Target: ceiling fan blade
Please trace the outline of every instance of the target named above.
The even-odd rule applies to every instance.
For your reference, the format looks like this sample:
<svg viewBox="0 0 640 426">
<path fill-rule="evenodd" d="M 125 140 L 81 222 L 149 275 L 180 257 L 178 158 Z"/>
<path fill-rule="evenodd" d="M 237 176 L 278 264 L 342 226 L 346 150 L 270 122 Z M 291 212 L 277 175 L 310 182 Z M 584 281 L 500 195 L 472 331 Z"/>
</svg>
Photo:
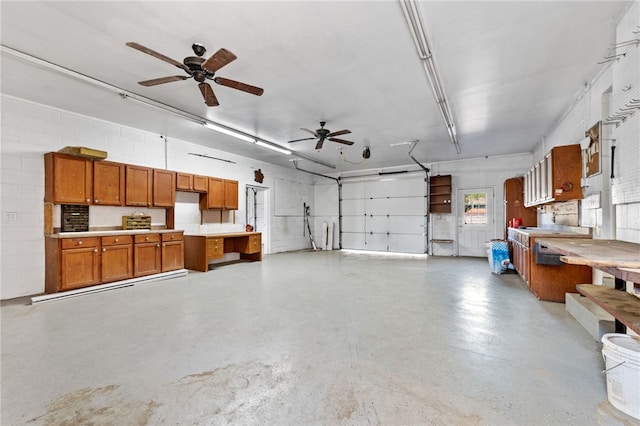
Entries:
<svg viewBox="0 0 640 426">
<path fill-rule="evenodd" d="M 345 130 L 342 130 L 330 133 L 327 136 L 329 137 L 342 135 L 351 133 L 351 131 L 347 129 L 343 129 Z"/>
<path fill-rule="evenodd" d="M 219 77 L 214 78 L 215 83 L 225 86 L 229 87 L 259 96 L 261 96 L 264 90 L 261 88 L 236 81 Z"/>
<path fill-rule="evenodd" d="M 204 62 L 202 64 L 202 68 L 206 70 L 211 72 L 215 72 L 226 65 L 238 58 L 233 54 L 233 53 L 223 48 L 221 48 Z"/>
<path fill-rule="evenodd" d="M 313 135 L 315 136 L 313 137 L 317 137 L 317 136 L 316 132 L 306 128 L 301 128 L 299 129 L 307 132 Z"/>
<path fill-rule="evenodd" d="M 171 64 L 188 72 L 189 68 L 184 64 L 153 50 L 134 42 L 127 42 L 126 45 L 147 54 L 162 60 Z"/>
<path fill-rule="evenodd" d="M 313 138 L 306 138 L 294 140 L 288 141 L 288 143 L 291 143 L 296 142 L 309 140 L 316 139 L 315 137 Z"/>
<path fill-rule="evenodd" d="M 198 87 L 199 87 L 203 97 L 206 105 L 210 107 L 218 106 L 219 104 L 217 99 L 211 87 L 208 83 L 199 83 Z"/>
<path fill-rule="evenodd" d="M 323 145 L 324 139 L 322 136 L 318 141 L 315 147 L 316 151 L 317 150 L 321 149 Z"/>
<path fill-rule="evenodd" d="M 192 78 L 189 76 L 167 76 L 169 77 L 165 77 L 159 78 L 143 81 L 138 82 L 138 84 L 148 87 L 175 81 L 186 80 L 184 79 Z"/>
<path fill-rule="evenodd" d="M 354 142 L 342 139 L 334 138 L 329 138 L 329 140 L 335 142 L 347 145 L 353 145 L 354 143 Z"/>
</svg>

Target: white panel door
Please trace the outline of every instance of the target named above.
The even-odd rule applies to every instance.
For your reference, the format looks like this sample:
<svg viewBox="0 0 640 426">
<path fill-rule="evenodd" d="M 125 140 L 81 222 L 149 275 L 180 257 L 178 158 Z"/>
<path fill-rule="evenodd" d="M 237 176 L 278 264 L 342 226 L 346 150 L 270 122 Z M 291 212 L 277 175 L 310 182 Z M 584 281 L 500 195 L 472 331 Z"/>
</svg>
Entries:
<svg viewBox="0 0 640 426">
<path fill-rule="evenodd" d="M 390 178 L 385 176 L 366 180 L 342 181 L 342 248 L 349 249 L 413 253 L 425 253 L 426 184 L 424 175 L 417 174 Z"/>
<path fill-rule="evenodd" d="M 457 250 L 458 256 L 487 257 L 486 243 L 495 237 L 494 211 L 495 207 L 494 192 L 493 188 L 471 188 L 467 189 L 458 189 L 457 194 L 458 245 Z"/>
</svg>

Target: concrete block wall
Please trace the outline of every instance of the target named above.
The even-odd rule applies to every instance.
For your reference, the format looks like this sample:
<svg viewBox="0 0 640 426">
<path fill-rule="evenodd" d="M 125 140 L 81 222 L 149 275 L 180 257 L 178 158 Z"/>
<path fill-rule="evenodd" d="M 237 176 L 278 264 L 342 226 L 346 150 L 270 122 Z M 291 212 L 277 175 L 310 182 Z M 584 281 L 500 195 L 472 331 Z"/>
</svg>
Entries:
<svg viewBox="0 0 640 426">
<path fill-rule="evenodd" d="M 585 179 L 583 189 L 585 196 L 601 194 L 601 208 L 585 210 L 581 208 L 581 215 L 584 219 L 585 225 L 591 227 L 594 238 L 608 238 L 640 243 L 640 231 L 637 218 L 640 213 L 640 116 L 640 110 L 636 109 L 623 122 L 602 125 L 601 142 L 601 173 Z M 575 102 L 534 149 L 534 161 L 540 160 L 545 153 L 555 146 L 579 143 L 585 140 L 585 131 L 599 121 L 605 121 L 610 115 L 618 113 L 633 99 L 637 99 L 640 85 L 640 50 L 634 45 L 617 49 L 616 53 L 625 53 L 624 57 L 601 66 L 598 76 L 579 90 Z M 634 34 L 640 24 L 640 3 L 635 1 L 616 25 L 616 36 L 618 43 L 636 38 Z M 615 145 L 614 166 L 611 171 L 611 145 Z M 581 87 L 577 81 L 576 88 Z M 610 177 L 613 171 L 614 178 Z"/>
<path fill-rule="evenodd" d="M 183 141 L 163 138 L 158 135 L 134 129 L 11 97 L 2 94 L 1 136 L 0 209 L 2 216 L 0 255 L 0 300 L 42 293 L 44 289 L 44 214 L 43 209 L 44 187 L 44 153 L 58 150 L 66 146 L 85 146 L 109 152 L 107 160 L 239 180 L 239 209 L 233 217 L 227 216 L 221 224 L 210 218 L 201 226 L 196 194 L 179 193 L 176 206 L 176 228 L 192 232 L 218 232 L 244 230 L 245 212 L 245 184 L 254 184 L 254 170 L 260 167 L 265 177 L 263 185 L 268 191 L 274 187 L 276 179 L 313 187 L 313 178 L 295 170 L 256 161 Z M 302 216 L 294 217 L 270 217 L 272 226 L 272 252 L 299 250 L 310 246 L 302 235 Z M 96 206 L 90 208 L 90 226 L 116 226 L 122 222 L 120 217 L 140 208 Z M 220 162 L 190 155 L 190 151 L 233 160 L 235 164 Z M 154 224 L 164 224 L 164 209 L 149 209 Z"/>
</svg>

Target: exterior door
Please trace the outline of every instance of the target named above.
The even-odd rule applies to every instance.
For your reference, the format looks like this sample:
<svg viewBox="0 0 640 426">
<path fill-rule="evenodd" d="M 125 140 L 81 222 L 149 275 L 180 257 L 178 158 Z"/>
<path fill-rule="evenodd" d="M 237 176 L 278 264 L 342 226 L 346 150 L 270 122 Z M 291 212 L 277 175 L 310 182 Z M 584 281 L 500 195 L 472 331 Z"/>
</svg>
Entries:
<svg viewBox="0 0 640 426">
<path fill-rule="evenodd" d="M 458 239 L 457 252 L 458 256 L 487 257 L 486 242 L 495 238 L 495 228 L 494 213 L 495 207 L 494 192 L 493 188 L 477 188 L 459 189 L 457 192 L 457 209 Z"/>
</svg>

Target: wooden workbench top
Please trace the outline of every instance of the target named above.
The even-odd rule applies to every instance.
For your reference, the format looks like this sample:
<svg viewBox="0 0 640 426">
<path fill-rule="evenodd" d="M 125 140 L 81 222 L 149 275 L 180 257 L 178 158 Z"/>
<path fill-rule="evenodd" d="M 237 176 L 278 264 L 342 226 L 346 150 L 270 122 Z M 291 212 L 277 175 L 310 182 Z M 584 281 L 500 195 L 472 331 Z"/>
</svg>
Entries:
<svg viewBox="0 0 640 426">
<path fill-rule="evenodd" d="M 539 238 L 537 242 L 563 255 L 561 259 L 564 263 L 587 265 L 604 271 L 624 280 L 640 284 L 640 244 L 616 240 L 583 239 L 561 238 Z"/>
</svg>

